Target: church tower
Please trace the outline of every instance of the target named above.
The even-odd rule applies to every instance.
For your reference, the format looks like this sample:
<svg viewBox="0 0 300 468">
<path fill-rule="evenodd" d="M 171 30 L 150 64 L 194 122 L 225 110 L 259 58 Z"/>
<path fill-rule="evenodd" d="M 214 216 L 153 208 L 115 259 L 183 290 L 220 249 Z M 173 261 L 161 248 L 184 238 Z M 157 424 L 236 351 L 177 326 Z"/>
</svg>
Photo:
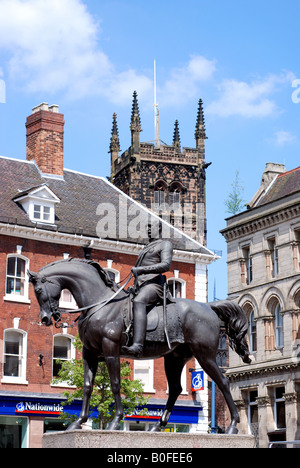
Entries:
<svg viewBox="0 0 300 468">
<path fill-rule="evenodd" d="M 131 135 L 131 146 L 119 157 L 120 147 L 117 127 L 116 114 L 114 114 L 111 140 L 110 144 L 111 162 L 111 182 L 128 195 L 143 204 L 166 220 L 206 246 L 206 191 L 205 187 L 206 169 L 209 165 L 205 161 L 205 147 L 206 133 L 202 99 L 199 100 L 196 122 L 195 136 L 196 144 L 193 148 L 181 146 L 179 127 L 179 121 L 175 121 L 172 146 L 161 142 L 159 145 L 140 141 L 140 134 L 142 130 L 136 90 L 133 94 L 133 100 L 130 127 Z"/>
</svg>

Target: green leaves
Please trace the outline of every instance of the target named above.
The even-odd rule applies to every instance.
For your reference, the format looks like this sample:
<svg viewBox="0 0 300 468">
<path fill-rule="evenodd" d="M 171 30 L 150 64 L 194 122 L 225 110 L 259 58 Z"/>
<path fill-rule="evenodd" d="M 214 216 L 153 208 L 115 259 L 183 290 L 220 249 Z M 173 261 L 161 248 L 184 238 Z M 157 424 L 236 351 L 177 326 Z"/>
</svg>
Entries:
<svg viewBox="0 0 300 468">
<path fill-rule="evenodd" d="M 237 169 L 235 173 L 235 178 L 232 184 L 231 185 L 232 188 L 230 193 L 229 193 L 228 197 L 225 201 L 225 205 L 227 208 L 226 212 L 231 214 L 234 215 L 242 211 L 245 207 L 245 201 L 242 197 L 242 194 L 245 188 L 241 185 L 239 177 L 239 172 Z"/>
<path fill-rule="evenodd" d="M 104 429 L 114 416 L 114 398 L 110 386 L 110 380 L 107 367 L 104 362 L 100 362 L 98 366 L 94 387 L 91 398 L 90 403 L 91 410 L 97 410 L 98 416 L 92 420 L 99 425 L 100 429 Z M 74 400 L 83 398 L 83 388 L 84 376 L 82 358 L 78 359 L 73 359 L 69 361 L 58 361 L 61 365 L 59 376 L 53 379 L 52 384 L 65 384 L 75 388 L 62 392 L 66 399 L 63 405 L 70 405 Z M 134 380 L 131 378 L 132 372 L 129 363 L 125 361 L 121 361 L 121 389 L 122 403 L 125 415 L 132 413 L 137 406 L 146 406 L 148 399 L 143 396 L 143 383 L 139 380 Z M 77 335 L 75 342 L 75 346 L 78 351 L 82 351 L 82 345 Z M 77 417 L 72 417 L 68 414 L 64 412 L 60 417 L 64 420 L 73 420 Z"/>
</svg>

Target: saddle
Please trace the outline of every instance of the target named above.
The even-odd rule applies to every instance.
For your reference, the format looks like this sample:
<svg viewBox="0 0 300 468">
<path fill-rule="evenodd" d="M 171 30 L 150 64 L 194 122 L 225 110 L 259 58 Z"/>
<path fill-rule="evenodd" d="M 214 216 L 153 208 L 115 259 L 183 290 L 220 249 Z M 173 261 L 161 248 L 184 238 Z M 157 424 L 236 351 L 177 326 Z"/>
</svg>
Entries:
<svg viewBox="0 0 300 468">
<path fill-rule="evenodd" d="M 163 308 L 163 304 L 159 303 L 147 307 L 147 324 L 145 341 L 152 341 L 165 342 L 166 338 L 164 326 Z M 166 312 L 166 323 L 168 335 L 170 343 L 184 343 L 184 338 L 179 314 L 176 305 L 176 301 L 171 302 L 167 301 Z M 128 346 L 132 343 L 133 339 L 133 303 L 132 305 L 133 294 L 129 293 L 125 301 L 126 303 L 123 312 L 123 318 L 125 326 L 126 346 Z"/>
</svg>

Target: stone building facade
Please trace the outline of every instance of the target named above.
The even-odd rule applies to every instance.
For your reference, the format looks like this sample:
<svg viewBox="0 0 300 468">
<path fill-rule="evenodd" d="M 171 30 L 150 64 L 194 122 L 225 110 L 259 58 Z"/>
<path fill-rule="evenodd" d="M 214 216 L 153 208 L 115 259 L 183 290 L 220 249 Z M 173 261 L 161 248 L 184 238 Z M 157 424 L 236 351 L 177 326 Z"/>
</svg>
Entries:
<svg viewBox="0 0 300 468">
<path fill-rule="evenodd" d="M 256 435 L 259 447 L 266 447 L 270 441 L 300 439 L 300 167 L 287 172 L 284 165 L 268 163 L 262 177 L 261 186 L 250 202 L 247 210 L 227 219 L 227 227 L 221 231 L 227 243 L 228 280 L 229 298 L 236 300 L 243 308 L 249 317 L 249 343 L 253 360 L 251 365 L 243 365 L 235 352 L 230 351 L 228 375 L 234 399 L 240 408 L 241 420 L 240 429 L 243 433 L 249 431 Z"/>
</svg>

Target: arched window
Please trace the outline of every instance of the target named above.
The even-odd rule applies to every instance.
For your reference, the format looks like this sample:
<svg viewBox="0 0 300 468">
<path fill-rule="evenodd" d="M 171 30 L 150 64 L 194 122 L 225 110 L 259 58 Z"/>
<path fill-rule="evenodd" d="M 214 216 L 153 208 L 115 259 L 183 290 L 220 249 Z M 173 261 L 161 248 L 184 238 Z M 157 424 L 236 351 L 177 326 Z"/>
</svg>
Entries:
<svg viewBox="0 0 300 468">
<path fill-rule="evenodd" d="M 250 348 L 250 352 L 256 352 L 257 350 L 257 330 L 255 318 L 254 314 L 254 310 L 252 309 L 249 315 L 249 332 Z"/>
<path fill-rule="evenodd" d="M 74 309 L 78 308 L 78 307 L 74 298 L 71 293 L 68 289 L 63 289 L 61 292 L 59 303 L 59 307 L 63 308 L 67 308 Z"/>
<path fill-rule="evenodd" d="M 166 195 L 167 186 L 165 182 L 163 181 L 159 181 L 155 184 L 154 191 L 154 199 L 155 211 L 164 211 L 165 209 L 165 193 Z"/>
<path fill-rule="evenodd" d="M 299 313 L 300 305 L 300 291 L 299 288 L 294 296 L 294 308 L 296 308 L 295 312 L 293 313 L 292 314 L 292 337 L 293 341 L 298 340 L 300 340 L 300 311 Z"/>
<path fill-rule="evenodd" d="M 283 347 L 284 343 L 283 326 L 283 318 L 281 310 L 281 305 L 277 295 L 272 295 L 269 300 L 267 304 L 268 314 L 265 318 L 265 336 L 266 350 L 274 350 Z"/>
<path fill-rule="evenodd" d="M 26 332 L 20 330 L 12 329 L 8 329 L 4 331 L 4 343 L 3 366 L 3 377 L 2 382 L 10 383 L 25 383 L 26 377 L 26 366 L 27 344 L 27 336 Z"/>
<path fill-rule="evenodd" d="M 250 352 L 254 353 L 255 352 L 257 351 L 257 321 L 256 323 L 254 308 L 252 302 L 248 301 L 245 302 L 243 306 L 243 310 L 244 310 L 248 318 L 248 322 L 249 326 L 248 330 L 249 344 Z"/>
<path fill-rule="evenodd" d="M 53 377 L 57 377 L 62 365 L 62 362 L 57 362 L 57 360 L 62 361 L 68 361 L 75 358 L 75 349 L 73 345 L 73 337 L 65 335 L 58 334 L 53 337 Z"/>
<path fill-rule="evenodd" d="M 276 348 L 282 348 L 283 346 L 283 317 L 281 313 L 281 308 L 279 303 L 277 303 L 277 304 L 274 311 L 275 321 L 275 340 Z"/>
<path fill-rule="evenodd" d="M 220 332 L 219 337 L 219 341 L 216 359 L 218 366 L 223 368 L 228 366 L 228 351 L 227 340 L 227 336 L 224 329 L 221 329 Z"/>
<path fill-rule="evenodd" d="M 181 199 L 182 189 L 183 188 L 180 182 L 175 182 L 171 184 L 169 194 L 169 203 L 170 209 L 176 210 L 176 208 L 180 206 Z"/>
<path fill-rule="evenodd" d="M 6 282 L 6 294 L 5 299 L 11 299 L 19 301 L 28 300 L 28 280 L 26 272 L 29 266 L 29 260 L 23 256 L 17 255 L 8 255 L 7 259 Z"/>
<path fill-rule="evenodd" d="M 118 270 L 111 268 L 104 268 L 104 269 L 108 274 L 111 279 L 117 283 L 121 282 L 120 281 L 120 272 Z"/>
<path fill-rule="evenodd" d="M 178 278 L 172 278 L 168 279 L 168 284 L 169 290 L 173 298 L 185 298 L 186 296 L 186 285 L 185 281 Z"/>
</svg>

